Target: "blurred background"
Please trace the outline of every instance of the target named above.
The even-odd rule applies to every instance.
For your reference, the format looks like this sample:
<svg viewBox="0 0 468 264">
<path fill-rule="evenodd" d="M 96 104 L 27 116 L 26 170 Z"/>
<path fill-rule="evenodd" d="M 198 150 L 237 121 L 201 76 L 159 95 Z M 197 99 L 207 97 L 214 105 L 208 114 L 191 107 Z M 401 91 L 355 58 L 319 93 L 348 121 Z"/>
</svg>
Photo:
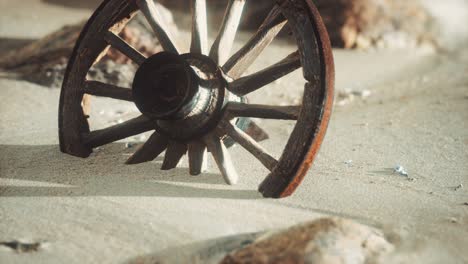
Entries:
<svg viewBox="0 0 468 264">
<path fill-rule="evenodd" d="M 343 0 L 314 0 L 327 27 L 332 44 L 336 48 L 361 50 L 392 49 L 431 49 L 441 52 L 453 50 L 465 44 L 468 34 L 465 26 L 468 19 L 468 2 L 464 0 Z M 101 2 L 97 0 L 29 0 L 20 2 L 0 0 L 0 6 L 4 13 L 0 19 L 0 58 L 0 68 L 7 69 L 36 82 L 50 86 L 60 86 L 64 66 L 85 20 Z M 191 19 L 187 11 L 190 7 L 187 1 L 177 0 L 163 0 L 159 2 L 174 32 L 189 31 Z M 241 21 L 241 29 L 246 32 L 256 30 L 271 9 L 274 2 L 269 0 L 248 1 Z M 152 40 L 151 31 L 145 22 L 134 23 L 122 33 L 123 38 L 148 53 L 153 53 L 158 50 Z M 215 35 L 224 13 L 226 1 L 209 0 L 207 5 L 211 37 Z M 121 63 L 126 59 L 114 51 L 110 56 L 114 62 Z M 288 26 L 280 35 L 285 41 L 294 42 L 293 38 L 288 38 Z M 11 25 L 12 21 L 24 18 L 31 22 Z M 40 65 L 31 65 L 31 57 L 40 58 Z M 59 8 L 72 8 L 77 11 L 61 13 Z M 47 38 L 37 43 L 32 40 L 46 36 Z M 24 10 L 37 10 L 37 12 L 20 12 Z M 59 30 L 66 23 L 67 28 Z M 25 65 L 25 60 L 29 60 L 29 65 Z M 26 49 L 17 49 L 26 46 Z M 52 36 L 47 36 L 53 32 Z"/>
</svg>

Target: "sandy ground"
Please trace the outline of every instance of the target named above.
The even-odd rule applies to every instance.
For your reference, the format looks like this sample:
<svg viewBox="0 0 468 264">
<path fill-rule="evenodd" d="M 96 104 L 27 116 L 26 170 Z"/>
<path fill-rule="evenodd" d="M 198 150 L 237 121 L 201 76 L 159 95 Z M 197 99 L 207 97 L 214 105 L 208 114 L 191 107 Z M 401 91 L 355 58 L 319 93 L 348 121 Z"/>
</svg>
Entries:
<svg viewBox="0 0 468 264">
<path fill-rule="evenodd" d="M 135 167 L 122 164 L 135 148 L 127 149 L 123 142 L 102 147 L 88 159 L 81 159 L 62 154 L 58 149 L 57 114 L 59 91 L 17 80 L 0 77 L 0 236 L 0 240 L 46 241 L 44 248 L 36 253 L 20 254 L 0 246 L 0 263 L 122 263 L 137 257 L 206 240 L 286 226 L 328 215 L 347 217 L 362 223 L 383 228 L 398 247 L 398 252 L 389 262 L 415 263 L 468 263 L 468 257 L 468 108 L 468 50 L 465 46 L 443 54 L 421 51 L 385 51 L 363 52 L 335 50 L 337 89 L 369 90 L 372 96 L 335 108 L 325 141 L 316 162 L 303 183 L 293 196 L 282 200 L 263 199 L 255 190 L 267 172 L 240 148 L 232 148 L 232 154 L 242 176 L 239 184 L 233 187 L 224 184 L 212 161 L 209 172 L 199 177 L 189 177 L 186 163 L 176 170 L 165 172 L 159 170 L 161 159 Z M 86 0 L 82 6 L 60 6 L 51 1 L 18 1 L 0 0 L 0 45 L 4 47 L 51 32 L 64 24 L 79 21 L 90 15 Z M 250 101 L 263 103 L 296 102 L 300 97 L 300 72 L 296 72 L 266 89 L 252 94 Z M 96 98 L 91 121 L 94 127 L 106 126 L 110 122 L 136 113 L 134 106 Z M 278 156 L 294 124 L 287 122 L 264 122 L 260 124 L 270 132 L 271 139 L 265 142 L 265 147 Z M 253 69 L 266 67 L 291 51 L 294 47 L 275 42 L 259 59 Z M 398 164 L 404 166 L 410 177 L 405 177 L 394 173 L 392 168 Z"/>
</svg>

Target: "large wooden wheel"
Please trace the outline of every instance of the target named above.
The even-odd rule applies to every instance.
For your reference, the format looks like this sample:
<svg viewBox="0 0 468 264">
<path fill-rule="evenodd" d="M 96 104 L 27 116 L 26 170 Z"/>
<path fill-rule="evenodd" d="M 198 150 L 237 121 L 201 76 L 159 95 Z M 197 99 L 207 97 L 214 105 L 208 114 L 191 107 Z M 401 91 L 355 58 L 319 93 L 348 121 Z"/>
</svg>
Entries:
<svg viewBox="0 0 468 264">
<path fill-rule="evenodd" d="M 258 189 L 266 197 L 284 197 L 292 194 L 302 180 L 313 161 L 323 140 L 330 116 L 333 99 L 334 65 L 328 35 L 317 10 L 310 0 L 279 0 L 260 27 L 244 46 L 231 56 L 231 49 L 246 0 L 229 0 L 223 21 L 212 47 L 208 46 L 205 0 L 192 0 L 192 36 L 189 53 L 183 53 L 177 45 L 152 0 L 105 0 L 90 19 L 81 34 L 68 65 L 61 93 L 59 112 L 59 130 L 61 151 L 78 157 L 88 157 L 94 148 L 149 131 L 154 131 L 147 141 L 127 160 L 129 165 L 153 160 L 165 151 L 162 169 L 175 169 L 182 156 L 188 153 L 190 174 L 201 174 L 207 150 L 211 153 L 222 175 L 228 184 L 236 184 L 238 177 L 227 147 L 229 141 L 234 141 L 247 150 L 270 171 Z M 83 105 L 84 95 L 93 95 L 134 102 L 142 114 L 138 117 L 107 128 L 91 131 Z M 281 106 L 250 104 L 243 97 L 292 72 L 302 66 L 304 82 L 302 105 Z M 124 88 L 86 79 L 88 71 L 105 53 L 109 46 L 119 50 L 139 66 L 134 78 L 132 87 Z M 239 123 L 245 123 L 245 118 L 297 120 L 280 157 L 276 158 L 267 152 Z M 147 57 L 120 38 L 118 34 L 138 11 L 143 13 L 165 51 Z M 290 27 L 297 44 L 297 50 L 274 65 L 247 75 L 243 75 L 247 68 L 272 41 L 284 26 Z"/>
</svg>

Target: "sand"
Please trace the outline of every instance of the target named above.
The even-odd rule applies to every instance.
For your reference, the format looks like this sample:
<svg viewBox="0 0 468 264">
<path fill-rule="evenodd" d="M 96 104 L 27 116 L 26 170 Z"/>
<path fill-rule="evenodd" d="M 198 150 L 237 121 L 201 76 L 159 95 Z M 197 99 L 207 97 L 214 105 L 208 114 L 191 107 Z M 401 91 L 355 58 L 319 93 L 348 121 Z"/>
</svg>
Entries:
<svg viewBox="0 0 468 264">
<path fill-rule="evenodd" d="M 209 172 L 198 177 L 189 176 L 186 162 L 178 169 L 167 172 L 160 171 L 161 160 L 135 166 L 127 166 L 123 163 L 135 148 L 128 148 L 121 142 L 102 147 L 86 160 L 62 154 L 58 149 L 57 116 L 59 91 L 11 78 L 0 78 L 0 241 L 40 241 L 45 243 L 39 252 L 18 254 L 0 245 L 0 263 L 122 263 L 139 257 L 212 239 L 282 227 L 324 216 L 339 216 L 384 229 L 390 240 L 397 245 L 397 251 L 388 262 L 416 263 L 468 263 L 468 161 L 468 48 L 460 46 L 442 54 L 422 50 L 374 51 L 366 52 L 335 50 L 337 90 L 371 91 L 371 96 L 335 108 L 326 138 L 318 158 L 301 186 L 293 196 L 279 200 L 263 199 L 255 190 L 267 172 L 239 147 L 231 150 L 241 178 L 239 185 L 226 186 L 211 160 Z M 77 22 L 89 16 L 90 10 L 81 7 L 56 5 L 51 1 L 16 1 L 0 0 L 0 43 L 3 48 L 14 40 L 37 38 L 67 23 Z M 300 72 L 295 72 L 269 88 L 252 94 L 251 101 L 264 103 L 295 102 L 300 98 Z M 133 106 L 106 99 L 95 99 L 91 124 L 97 128 L 137 113 Z M 265 147 L 278 156 L 293 125 L 288 122 L 264 122 L 260 125 L 270 132 L 271 139 L 265 142 Z M 269 66 L 294 48 L 283 43 L 273 43 L 252 69 Z M 409 172 L 407 177 L 392 172 L 395 165 L 402 165 Z M 239 47 L 246 34 L 240 36 Z"/>
</svg>

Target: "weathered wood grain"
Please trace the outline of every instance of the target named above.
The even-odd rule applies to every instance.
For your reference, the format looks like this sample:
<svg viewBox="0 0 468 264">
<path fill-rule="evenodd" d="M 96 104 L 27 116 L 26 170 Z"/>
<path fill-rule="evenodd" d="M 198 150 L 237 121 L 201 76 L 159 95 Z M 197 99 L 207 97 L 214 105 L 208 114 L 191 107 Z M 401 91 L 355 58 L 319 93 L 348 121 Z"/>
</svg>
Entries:
<svg viewBox="0 0 468 264">
<path fill-rule="evenodd" d="M 330 117 L 333 103 L 334 77 L 334 65 L 330 42 L 324 25 L 316 8 L 310 0 L 283 0 L 291 4 L 282 10 L 289 22 L 298 44 L 304 76 L 309 82 L 305 84 L 302 107 L 299 118 L 276 168 L 259 186 L 259 191 L 266 197 L 282 198 L 292 194 L 302 181 L 315 158 L 323 141 Z"/>
<path fill-rule="evenodd" d="M 109 32 L 106 32 L 104 37 L 107 42 L 114 48 L 116 49 L 129 58 L 135 63 L 138 65 L 140 65 L 146 60 L 146 56 L 145 56 L 129 44 L 119 36 L 111 31 L 107 31 Z"/>
<path fill-rule="evenodd" d="M 235 79 L 239 78 L 242 74 L 273 40 L 286 23 L 286 18 L 282 15 L 280 6 L 276 5 L 275 6 L 257 31 L 242 48 L 233 55 L 222 67 L 224 72 L 232 78 Z"/>
<path fill-rule="evenodd" d="M 207 23 L 207 19 L 206 0 L 191 0 L 192 6 L 192 33 L 190 51 L 192 53 L 196 53 L 200 54 L 207 55 L 208 51 L 208 42 Z"/>
<path fill-rule="evenodd" d="M 120 124 L 115 125 L 107 128 L 93 131 L 87 134 L 83 134 L 82 136 L 85 144 L 90 147 L 93 148 L 114 142 L 120 140 L 124 139 L 128 137 L 140 134 L 148 131 L 154 129 L 154 125 L 153 121 L 142 115 L 136 118 L 131 119 Z"/>
<path fill-rule="evenodd" d="M 161 170 L 169 170 L 175 168 L 179 163 L 187 151 L 187 144 L 176 141 L 170 141 L 167 148 L 162 166 L 161 165 Z"/>
<path fill-rule="evenodd" d="M 207 169 L 207 156 L 206 145 L 201 141 L 194 141 L 189 144 L 188 148 L 189 166 L 189 170 L 191 175 L 198 175 L 203 172 Z"/>
<path fill-rule="evenodd" d="M 124 88 L 101 82 L 97 81 L 85 81 L 85 84 L 83 88 L 84 93 L 91 95 L 110 98 L 127 101 L 133 102 L 132 94 L 132 90 L 128 88 Z"/>
<path fill-rule="evenodd" d="M 137 164 L 154 160 L 167 148 L 168 142 L 167 137 L 161 135 L 156 132 L 154 132 L 148 139 L 126 162 L 126 164 Z"/>
<path fill-rule="evenodd" d="M 159 13 L 153 0 L 136 0 L 136 2 L 141 11 L 144 15 L 152 28 L 160 43 L 164 50 L 170 52 L 178 54 L 180 52 L 176 46 L 171 33 L 170 34 L 169 28 L 166 24 L 166 22 L 161 19 L 163 17 Z"/>
<path fill-rule="evenodd" d="M 279 62 L 267 68 L 255 73 L 238 79 L 228 84 L 228 90 L 239 96 L 244 96 L 261 88 L 268 84 L 273 82 L 301 67 L 300 60 L 299 52 L 297 51 L 292 53 L 285 58 Z"/>
<path fill-rule="evenodd" d="M 223 120 L 218 127 L 230 137 L 253 155 L 257 159 L 268 169 L 272 172 L 278 163 L 278 161 L 274 158 L 259 144 L 252 138 L 243 131 L 229 122 Z"/>
<path fill-rule="evenodd" d="M 229 102 L 226 109 L 228 116 L 241 117 L 249 117 L 269 119 L 297 120 L 301 106 L 276 106 L 270 105 L 250 104 L 231 102 Z"/>
<path fill-rule="evenodd" d="M 115 1 L 106 0 L 101 4 L 87 23 L 79 37 L 71 56 L 66 70 L 60 96 L 58 121 L 59 125 L 59 130 L 60 150 L 71 155 L 82 157 L 88 157 L 93 150 L 85 144 L 82 135 L 89 133 L 90 129 L 82 106 L 83 95 L 83 88 L 87 73 L 90 68 L 106 51 L 108 44 L 103 37 L 106 31 L 112 27 L 115 32 L 119 32 L 133 15 L 137 9 L 136 5 L 132 2 L 124 1 Z"/>
<path fill-rule="evenodd" d="M 225 12 L 222 24 L 215 40 L 211 48 L 209 55 L 218 65 L 223 65 L 229 57 L 239 24 L 242 14 L 243 9 L 245 4 L 245 0 L 229 0 L 229 2 Z"/>
<path fill-rule="evenodd" d="M 223 142 L 222 142 L 220 138 L 213 134 L 209 134 L 204 137 L 204 141 L 208 149 L 211 153 L 223 177 L 227 184 L 232 185 L 236 184 L 238 181 L 238 175 L 233 164 L 229 153 Z"/>
</svg>

